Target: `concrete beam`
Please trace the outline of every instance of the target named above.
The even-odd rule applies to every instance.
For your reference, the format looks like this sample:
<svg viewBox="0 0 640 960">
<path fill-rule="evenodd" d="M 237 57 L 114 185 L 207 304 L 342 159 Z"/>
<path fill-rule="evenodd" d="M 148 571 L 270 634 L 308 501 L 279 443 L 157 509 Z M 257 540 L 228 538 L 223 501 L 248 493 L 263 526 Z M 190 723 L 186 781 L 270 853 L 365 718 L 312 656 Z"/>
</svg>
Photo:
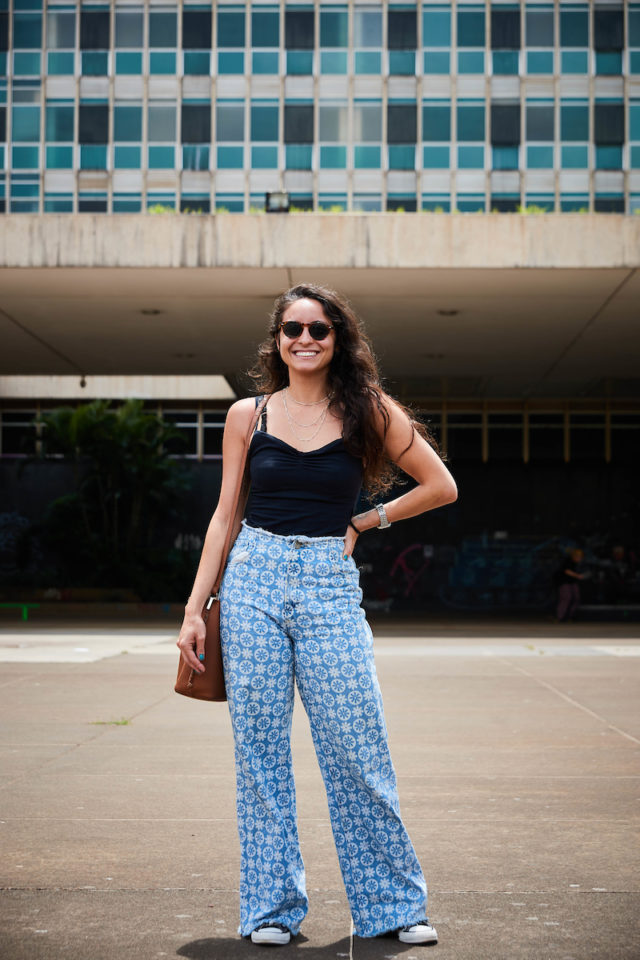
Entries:
<svg viewBox="0 0 640 960">
<path fill-rule="evenodd" d="M 402 268 L 425 269 L 452 268 L 637 268 L 640 263 L 640 217 L 615 214 L 439 214 L 427 213 L 335 214 L 300 213 L 273 215 L 258 214 L 178 215 L 85 214 L 3 215 L 0 236 L 0 267 L 64 267 L 301 268 Z"/>
</svg>

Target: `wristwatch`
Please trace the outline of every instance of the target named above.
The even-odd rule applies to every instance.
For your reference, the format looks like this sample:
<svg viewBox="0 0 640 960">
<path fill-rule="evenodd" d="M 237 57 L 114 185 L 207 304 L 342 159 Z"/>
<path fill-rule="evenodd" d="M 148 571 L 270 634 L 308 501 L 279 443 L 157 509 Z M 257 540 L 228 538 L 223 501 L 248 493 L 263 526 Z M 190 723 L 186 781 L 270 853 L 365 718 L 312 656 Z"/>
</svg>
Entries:
<svg viewBox="0 0 640 960">
<path fill-rule="evenodd" d="M 375 508 L 378 513 L 380 519 L 380 523 L 376 529 L 381 530 L 389 527 L 391 524 L 387 517 L 385 509 L 383 504 L 378 504 Z"/>
</svg>

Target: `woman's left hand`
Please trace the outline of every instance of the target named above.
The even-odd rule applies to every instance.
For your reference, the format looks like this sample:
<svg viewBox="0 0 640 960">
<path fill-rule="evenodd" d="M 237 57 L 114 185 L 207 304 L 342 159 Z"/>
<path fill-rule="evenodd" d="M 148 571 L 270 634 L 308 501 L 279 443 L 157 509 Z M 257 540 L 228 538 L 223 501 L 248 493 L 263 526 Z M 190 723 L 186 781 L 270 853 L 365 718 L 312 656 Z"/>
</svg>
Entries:
<svg viewBox="0 0 640 960">
<path fill-rule="evenodd" d="M 358 536 L 353 528 L 348 526 L 344 541 L 344 549 L 343 553 L 345 558 L 352 555 Z"/>
</svg>

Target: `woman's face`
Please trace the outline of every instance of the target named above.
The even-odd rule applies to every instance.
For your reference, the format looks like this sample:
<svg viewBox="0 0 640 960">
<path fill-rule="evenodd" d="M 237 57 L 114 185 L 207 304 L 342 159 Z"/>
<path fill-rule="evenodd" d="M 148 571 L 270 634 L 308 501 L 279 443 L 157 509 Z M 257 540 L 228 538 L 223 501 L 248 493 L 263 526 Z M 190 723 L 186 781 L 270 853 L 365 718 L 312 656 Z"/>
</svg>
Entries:
<svg viewBox="0 0 640 960">
<path fill-rule="evenodd" d="M 304 298 L 297 300 L 287 308 L 282 317 L 282 323 L 289 321 L 296 321 L 304 325 L 299 337 L 291 338 L 287 337 L 282 329 L 277 330 L 276 338 L 282 359 L 289 369 L 302 373 L 307 372 L 317 373 L 328 368 L 335 351 L 336 334 L 333 328 L 324 340 L 314 340 L 309 331 L 308 324 L 315 322 L 330 324 L 319 301 Z"/>
</svg>

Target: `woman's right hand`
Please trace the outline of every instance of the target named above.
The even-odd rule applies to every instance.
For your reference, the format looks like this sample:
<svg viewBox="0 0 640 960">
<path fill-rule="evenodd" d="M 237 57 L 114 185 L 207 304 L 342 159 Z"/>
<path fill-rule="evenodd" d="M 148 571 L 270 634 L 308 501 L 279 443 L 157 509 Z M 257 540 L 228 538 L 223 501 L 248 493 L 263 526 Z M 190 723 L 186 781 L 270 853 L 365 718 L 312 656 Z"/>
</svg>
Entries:
<svg viewBox="0 0 640 960">
<path fill-rule="evenodd" d="M 184 659 L 189 666 L 201 675 L 205 670 L 205 664 L 200 659 L 200 654 L 204 658 L 206 626 L 200 614 L 185 614 L 177 643 Z"/>
</svg>

